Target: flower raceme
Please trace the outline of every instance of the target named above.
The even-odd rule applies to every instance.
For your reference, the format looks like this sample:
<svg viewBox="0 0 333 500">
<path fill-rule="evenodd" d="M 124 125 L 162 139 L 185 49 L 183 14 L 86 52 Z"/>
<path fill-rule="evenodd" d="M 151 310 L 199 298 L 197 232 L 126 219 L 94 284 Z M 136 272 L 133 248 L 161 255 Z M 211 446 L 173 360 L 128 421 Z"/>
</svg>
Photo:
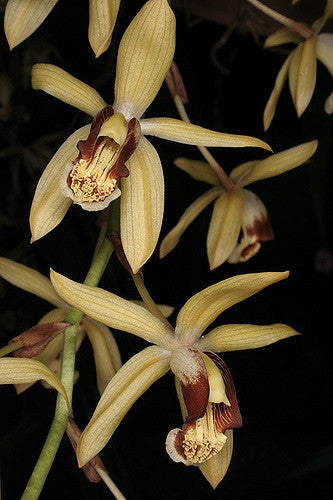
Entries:
<svg viewBox="0 0 333 500">
<path fill-rule="evenodd" d="M 176 166 L 185 171 L 195 179 L 202 181 L 214 186 L 195 201 L 184 213 L 177 224 L 167 235 L 163 240 L 160 247 L 160 258 L 164 257 L 175 248 L 185 230 L 193 221 L 212 201 L 216 199 L 207 236 L 207 251 L 210 268 L 214 269 L 228 260 L 229 263 L 245 262 L 259 251 L 262 242 L 270 240 L 274 238 L 267 210 L 261 200 L 251 191 L 243 188 L 253 182 L 278 175 L 301 165 L 313 155 L 317 147 L 318 142 L 314 140 L 275 154 L 263 160 L 253 160 L 240 165 L 233 169 L 230 175 L 230 179 L 234 184 L 234 188 L 226 192 L 217 176 L 208 163 L 180 157 L 174 162 Z"/>
<path fill-rule="evenodd" d="M 201 291 L 188 300 L 178 314 L 175 330 L 171 330 L 149 311 L 114 294 L 101 289 L 79 284 L 51 271 L 51 281 L 62 298 L 86 313 L 90 317 L 114 328 L 134 334 L 156 345 L 145 348 L 123 365 L 107 386 L 88 425 L 82 434 L 77 450 L 79 465 L 83 466 L 106 445 L 122 419 L 137 399 L 157 380 L 171 369 L 176 378 L 177 389 L 184 416 L 183 428 L 171 430 L 166 441 L 166 448 L 172 460 L 190 465 L 197 465 L 214 488 L 221 481 L 228 468 L 232 451 L 232 429 L 242 425 L 232 378 L 225 364 L 215 353 L 228 351 L 258 348 L 297 334 L 295 330 L 286 325 L 280 324 L 261 326 L 246 324 L 220 325 L 201 337 L 209 325 L 226 309 L 253 295 L 266 287 L 287 277 L 289 272 L 263 273 L 241 275 L 224 280 Z"/>
<path fill-rule="evenodd" d="M 284 85 L 288 76 L 290 92 L 298 117 L 305 111 L 312 97 L 316 85 L 317 59 L 325 65 L 333 77 L 333 34 L 320 32 L 329 18 L 333 16 L 333 0 L 328 0 L 323 17 L 319 18 L 312 26 L 313 33 L 309 38 L 305 39 L 298 33 L 287 27 L 283 27 L 266 39 L 265 46 L 267 48 L 275 47 L 282 44 L 293 43 L 298 45 L 289 55 L 277 75 L 274 88 L 271 94 L 264 111 L 264 130 L 268 129 L 274 117 L 276 107 Z M 325 102 L 325 111 L 329 114 L 333 112 L 333 91 Z"/>
<path fill-rule="evenodd" d="M 59 0 L 8 0 L 5 11 L 4 26 L 6 37 L 11 50 L 31 35 L 42 23 L 57 3 Z M 120 0 L 89 0 L 89 23 L 88 36 L 90 44 L 97 58 L 109 47 L 120 4 Z"/>
<path fill-rule="evenodd" d="M 175 18 L 166 0 L 150 0 L 143 6 L 126 31 L 119 46 L 115 85 L 115 98 L 112 106 L 108 106 L 96 91 L 56 66 L 48 64 L 36 64 L 32 70 L 32 85 L 34 89 L 40 89 L 72 105 L 94 117 L 92 124 L 82 127 L 71 135 L 54 155 L 41 177 L 36 190 L 31 209 L 30 220 L 33 241 L 45 235 L 61 222 L 72 202 L 79 204 L 86 210 L 101 210 L 120 194 L 119 186 L 121 186 L 121 238 L 126 256 L 135 274 L 154 251 L 160 231 L 164 207 L 164 182 L 160 159 L 155 149 L 143 135 L 151 135 L 177 142 L 194 145 L 239 147 L 250 146 L 270 149 L 268 145 L 256 138 L 216 132 L 172 118 L 141 119 L 143 114 L 154 99 L 161 86 L 172 61 L 175 48 Z"/>
</svg>

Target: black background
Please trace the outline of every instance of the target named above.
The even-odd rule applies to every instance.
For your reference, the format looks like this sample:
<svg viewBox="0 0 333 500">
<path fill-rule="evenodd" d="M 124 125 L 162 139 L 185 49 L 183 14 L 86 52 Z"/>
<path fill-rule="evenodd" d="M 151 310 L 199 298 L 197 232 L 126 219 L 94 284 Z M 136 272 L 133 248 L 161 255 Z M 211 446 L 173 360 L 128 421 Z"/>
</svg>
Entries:
<svg viewBox="0 0 333 500">
<path fill-rule="evenodd" d="M 217 323 L 287 323 L 304 335 L 259 350 L 228 353 L 223 357 L 232 373 L 244 422 L 243 429 L 235 431 L 234 455 L 227 475 L 215 492 L 195 468 L 173 463 L 165 452 L 165 438 L 170 429 L 181 426 L 181 417 L 172 377 L 170 373 L 155 384 L 132 408 L 101 455 L 113 479 L 128 498 L 211 498 L 240 499 L 292 498 L 297 494 L 305 498 L 326 498 L 332 493 L 329 482 L 333 447 L 330 441 L 331 414 L 329 410 L 331 367 L 331 272 L 316 272 L 315 265 L 318 250 L 332 248 L 332 172 L 331 119 L 323 110 L 324 102 L 331 90 L 331 79 L 325 68 L 319 63 L 316 92 L 305 114 L 298 120 L 287 88 L 283 91 L 271 129 L 264 135 L 261 115 L 286 54 L 265 51 L 250 35 L 234 33 L 217 58 L 228 74 L 221 74 L 211 59 L 211 47 L 224 34 L 225 26 L 203 20 L 190 27 L 183 12 L 177 11 L 177 39 L 176 60 L 182 72 L 190 100 L 187 109 L 193 122 L 217 130 L 260 137 L 278 151 L 315 138 L 319 139 L 320 145 L 313 159 L 304 166 L 278 177 L 262 181 L 251 187 L 269 209 L 276 240 L 265 244 L 252 261 L 237 265 L 224 264 L 213 272 L 209 272 L 205 243 L 211 208 L 206 209 L 185 233 L 176 249 L 161 262 L 156 253 L 144 267 L 145 282 L 156 302 L 174 305 L 177 311 L 189 297 L 204 287 L 236 274 L 251 272 L 291 270 L 290 278 L 225 312 Z M 49 266 L 73 279 L 82 281 L 88 268 L 97 236 L 96 215 L 72 206 L 61 226 L 31 246 L 28 222 L 29 209 L 36 184 L 47 161 L 70 133 L 89 121 L 87 116 L 50 96 L 30 89 L 29 72 L 34 62 L 53 62 L 97 89 L 107 102 L 112 103 L 116 50 L 122 33 L 143 2 L 123 0 L 110 49 L 96 61 L 87 40 L 88 2 L 75 1 L 58 4 L 37 32 L 10 53 L 2 33 L 0 62 L 13 87 L 11 103 L 1 116 L 1 172 L 0 253 L 47 274 Z M 36 385 L 18 397 L 12 387 L 1 388 L 1 415 L 3 419 L 0 434 L 2 491 L 5 499 L 19 498 L 30 475 L 48 431 L 54 410 L 55 392 Z M 197 149 L 152 138 L 161 158 L 166 178 L 166 204 L 162 237 L 172 228 L 187 206 L 206 190 L 206 185 L 191 179 L 171 164 L 178 155 L 201 159 Z M 40 498 L 108 499 L 109 494 L 102 482 L 93 486 L 76 466 L 75 457 L 65 438 Z M 1 306 L 0 333 L 2 346 L 15 335 L 35 324 L 50 307 L 47 303 L 2 281 L 0 285 Z M 76 359 L 80 378 L 74 389 L 74 414 L 81 429 L 85 426 L 98 400 L 91 347 L 86 339 Z M 113 256 L 100 285 L 126 298 L 138 298 L 131 281 Z M 250 147 L 240 150 L 225 148 L 212 151 L 227 171 L 244 161 L 265 157 L 267 153 Z M 164 85 L 145 116 L 178 116 Z M 115 332 L 124 361 L 147 345 L 126 333 Z M 42 154 L 33 145 L 41 136 L 54 133 Z"/>
</svg>

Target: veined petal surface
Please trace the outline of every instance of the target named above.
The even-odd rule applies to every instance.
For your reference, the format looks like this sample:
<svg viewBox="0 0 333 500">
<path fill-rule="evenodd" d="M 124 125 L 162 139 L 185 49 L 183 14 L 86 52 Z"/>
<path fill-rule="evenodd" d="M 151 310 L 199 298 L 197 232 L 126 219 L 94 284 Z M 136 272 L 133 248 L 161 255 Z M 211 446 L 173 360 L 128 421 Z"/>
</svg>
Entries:
<svg viewBox="0 0 333 500">
<path fill-rule="evenodd" d="M 152 384 L 166 373 L 169 369 L 169 363 L 170 353 L 155 346 L 152 346 L 145 349 L 130 359 L 115 375 L 106 388 L 90 421 L 84 431 L 78 444 L 77 454 L 80 467 L 84 466 L 87 462 L 97 454 L 107 443 L 125 415 L 135 402 Z"/>
<path fill-rule="evenodd" d="M 89 0 L 89 21 L 88 36 L 90 44 L 95 54 L 96 58 L 106 51 L 110 44 L 113 30 L 116 21 L 119 8 L 120 0 Z"/>
<path fill-rule="evenodd" d="M 282 66 L 276 78 L 273 90 L 266 105 L 263 116 L 264 128 L 265 132 L 268 129 L 274 117 L 278 101 L 280 97 L 283 87 L 285 84 L 288 75 L 291 58 L 293 53 L 291 53 L 286 60 Z"/>
<path fill-rule="evenodd" d="M 228 259 L 234 248 L 237 242 L 241 227 L 242 218 L 244 203 L 244 189 L 237 189 L 231 192 L 224 192 L 215 202 L 207 237 L 207 253 L 211 271 L 219 266 Z"/>
<path fill-rule="evenodd" d="M 142 8 L 127 29 L 120 43 L 118 54 L 115 87 L 115 98 L 114 107 L 116 111 L 123 113 L 128 120 L 134 116 L 139 119 L 153 100 L 160 88 L 173 59 L 175 47 L 175 19 L 173 13 L 168 4 L 167 0 L 149 0 Z"/>
<path fill-rule="evenodd" d="M 205 182 L 214 186 L 220 185 L 220 179 L 212 168 L 207 162 L 199 160 L 194 160 L 186 158 L 181 157 L 176 159 L 173 163 L 179 168 L 189 174 L 192 178 L 196 180 Z"/>
<path fill-rule="evenodd" d="M 31 78 L 32 88 L 36 90 L 41 90 L 71 105 L 92 116 L 94 116 L 106 106 L 105 102 L 96 90 L 71 75 L 67 72 L 56 66 L 51 64 L 38 63 L 33 66 L 31 74 Z"/>
<path fill-rule="evenodd" d="M 174 228 L 166 235 L 161 244 L 160 249 L 160 258 L 164 257 L 175 248 L 179 241 L 182 235 L 188 227 L 194 220 L 215 198 L 221 195 L 222 189 L 217 187 L 211 189 L 205 193 L 192 203 L 186 210 Z"/>
<path fill-rule="evenodd" d="M 226 474 L 229 467 L 232 455 L 233 449 L 233 429 L 227 429 L 224 433 L 227 439 L 221 451 L 216 455 L 207 461 L 198 465 L 201 472 L 209 483 L 215 489 L 222 480 Z"/>
<path fill-rule="evenodd" d="M 168 328 L 157 318 L 144 308 L 139 306 L 116 295 L 96 287 L 92 287 L 75 282 L 51 270 L 51 279 L 52 283 L 59 294 L 66 302 L 82 311 L 90 317 L 106 325 L 119 330 L 128 332 L 138 336 L 152 343 L 156 343 L 165 348 L 174 348 L 175 341 Z"/>
<path fill-rule="evenodd" d="M 239 186 L 240 184 L 240 180 L 261 160 L 252 160 L 239 165 L 232 170 L 229 175 L 229 177 L 233 182 L 238 184 Z"/>
<path fill-rule="evenodd" d="M 296 107 L 296 102 L 297 86 L 299 71 L 299 67 L 302 55 L 303 47 L 303 41 L 293 50 L 289 56 L 290 57 L 290 61 L 288 75 L 288 79 L 289 87 L 292 99 L 295 107 Z"/>
<path fill-rule="evenodd" d="M 257 348 L 269 345 L 278 341 L 296 335 L 300 334 L 288 325 L 282 324 L 261 325 L 243 324 L 229 324 L 217 327 L 198 340 L 195 347 L 201 350 L 210 350 L 214 352 L 224 352 Z"/>
<path fill-rule="evenodd" d="M 276 176 L 288 171 L 301 165 L 309 159 L 313 155 L 317 148 L 318 144 L 318 140 L 314 140 L 299 145 L 279 153 L 274 154 L 263 160 L 256 163 L 241 180 L 241 185 L 246 186 L 254 182 L 267 178 Z"/>
<path fill-rule="evenodd" d="M 176 335 L 182 342 L 194 343 L 201 335 L 205 330 L 223 311 L 260 291 L 270 285 L 288 277 L 289 271 L 284 272 L 269 272 L 245 274 L 232 277 L 211 286 L 201 291 L 189 299 L 180 311 L 177 318 Z"/>
<path fill-rule="evenodd" d="M 120 224 L 122 245 L 128 261 L 134 273 L 137 273 L 144 264 L 150 257 L 155 249 L 161 228 L 164 210 L 164 178 L 160 159 L 155 149 L 148 140 L 143 137 L 135 151 L 126 164 L 130 173 L 128 177 L 122 179 L 121 188 L 122 193 L 121 200 L 121 207 Z"/>
<path fill-rule="evenodd" d="M 293 30 L 286 27 L 282 27 L 266 39 L 264 45 L 265 48 L 269 48 L 288 43 L 294 43 L 298 44 L 300 42 L 304 39 L 300 34 Z"/>
<path fill-rule="evenodd" d="M 78 154 L 77 143 L 81 140 L 86 139 L 89 133 L 90 125 L 86 125 L 75 132 L 67 139 L 54 155 L 44 171 L 38 183 L 32 203 L 30 214 L 30 226 L 32 234 L 32 241 L 37 240 L 45 235 L 53 229 L 61 222 L 72 202 L 72 200 L 64 196 L 60 188 L 60 179 L 67 164 L 75 159 Z"/>
<path fill-rule="evenodd" d="M 37 271 L 26 266 L 6 258 L 0 257 L 0 276 L 12 284 L 28 292 L 38 296 L 57 307 L 63 307 L 67 305 L 59 296 L 56 292 L 49 279 L 47 278 Z"/>
<path fill-rule="evenodd" d="M 220 147 L 259 147 L 271 151 L 270 146 L 263 141 L 254 137 L 238 135 L 223 133 L 211 130 L 173 118 L 162 117 L 156 118 L 142 119 L 140 122 L 143 135 L 150 135 L 180 143 L 199 146 Z"/>
<path fill-rule="evenodd" d="M 305 41 L 303 45 L 302 55 L 300 61 L 298 71 L 297 86 L 295 100 L 295 105 L 298 117 L 300 117 L 307 107 L 312 97 L 316 83 L 317 71 L 316 45 L 317 41 L 317 36 L 315 33 L 313 36 Z"/>
<path fill-rule="evenodd" d="M 10 49 L 11 50 L 32 34 L 42 23 L 56 4 L 58 0 L 8 0 L 5 11 L 4 26 L 6 36 Z"/>
</svg>

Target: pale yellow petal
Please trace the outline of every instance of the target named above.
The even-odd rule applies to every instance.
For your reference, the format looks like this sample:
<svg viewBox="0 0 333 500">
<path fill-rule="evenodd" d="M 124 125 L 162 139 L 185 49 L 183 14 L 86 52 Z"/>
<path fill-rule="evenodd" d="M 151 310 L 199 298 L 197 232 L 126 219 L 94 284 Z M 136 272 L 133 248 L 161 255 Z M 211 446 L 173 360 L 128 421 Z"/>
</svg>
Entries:
<svg viewBox="0 0 333 500">
<path fill-rule="evenodd" d="M 175 308 L 171 306 L 163 304 L 156 304 L 158 308 L 167 319 L 172 313 L 173 313 Z M 144 302 L 140 300 L 132 300 L 130 301 L 142 307 L 147 308 Z"/>
<path fill-rule="evenodd" d="M 300 117 L 307 107 L 312 97 L 316 83 L 317 69 L 316 47 L 317 35 L 314 35 L 305 41 L 303 45 L 302 55 L 300 61 L 298 71 L 297 86 L 295 100 L 295 105 L 298 117 Z"/>
<path fill-rule="evenodd" d="M 45 235 L 53 229 L 61 222 L 72 202 L 70 199 L 64 196 L 60 188 L 60 179 L 67 164 L 76 158 L 78 154 L 77 143 L 81 140 L 86 139 L 89 133 L 90 125 L 86 125 L 75 132 L 67 139 L 54 155 L 44 171 L 38 183 L 32 203 L 30 215 L 30 225 L 32 236 L 32 241 L 37 240 Z"/>
<path fill-rule="evenodd" d="M 300 43 L 297 48 L 293 50 L 289 56 L 290 60 L 288 76 L 289 87 L 292 99 L 295 107 L 296 107 L 296 102 L 297 86 L 299 70 L 300 63 L 302 55 L 303 47 L 303 43 Z"/>
<path fill-rule="evenodd" d="M 275 47 L 279 45 L 290 43 L 294 43 L 298 44 L 300 42 L 304 39 L 300 34 L 293 30 L 286 27 L 281 28 L 271 35 L 265 40 L 264 47 L 267 48 Z"/>
<path fill-rule="evenodd" d="M 284 151 L 272 155 L 264 160 L 257 162 L 242 179 L 240 183 L 243 187 L 259 180 L 279 175 L 303 164 L 314 154 L 318 145 L 318 140 L 314 140 L 299 145 Z"/>
<path fill-rule="evenodd" d="M 20 358 L 0 358 L 0 384 L 14 384 L 33 383 L 40 379 L 44 380 L 57 390 L 62 395 L 66 402 L 69 411 L 70 411 L 70 407 L 65 389 L 62 384 L 46 366 L 40 362 L 32 359 Z"/>
<path fill-rule="evenodd" d="M 105 388 L 115 374 L 117 370 L 113 360 L 113 350 L 117 350 L 117 357 L 119 357 L 119 351 L 113 336 L 108 329 L 109 340 L 114 340 L 110 342 L 106 340 L 106 331 L 102 329 L 100 324 L 87 318 L 83 318 L 84 327 L 93 349 L 98 389 L 101 395 Z"/>
<path fill-rule="evenodd" d="M 52 283 L 59 294 L 66 302 L 82 311 L 90 317 L 108 326 L 137 335 L 152 343 L 157 343 L 163 347 L 168 348 L 174 347 L 174 338 L 167 327 L 157 318 L 145 309 L 112 293 L 98 288 L 80 284 L 73 281 L 51 270 L 51 279 Z"/>
<path fill-rule="evenodd" d="M 240 350 L 253 349 L 269 345 L 278 341 L 296 335 L 300 335 L 297 331 L 285 324 L 258 325 L 246 324 L 227 324 L 214 329 L 204 336 L 196 343 L 196 347 L 201 350 L 209 350 L 215 352 L 223 352 Z"/>
<path fill-rule="evenodd" d="M 274 87 L 272 92 L 266 105 L 264 112 L 263 120 L 264 124 L 264 130 L 268 129 L 274 117 L 277 104 L 283 88 L 285 84 L 287 77 L 292 54 L 290 54 L 282 66 L 276 78 Z"/>
<path fill-rule="evenodd" d="M 230 134 L 223 133 L 211 130 L 189 123 L 177 119 L 161 117 L 162 118 L 156 118 L 144 119 L 140 121 L 142 132 L 145 135 L 150 135 L 180 143 L 199 146 L 220 147 L 259 147 L 271 151 L 270 146 L 263 141 L 254 137 Z"/>
<path fill-rule="evenodd" d="M 288 277 L 289 271 L 284 272 L 269 272 L 238 275 L 215 284 L 203 290 L 192 297 L 187 301 L 179 313 L 177 319 L 176 336 L 184 343 L 191 343 L 196 341 L 210 324 L 225 310 L 232 306 L 253 295 L 270 285 Z"/>
<path fill-rule="evenodd" d="M 89 0 L 89 21 L 88 36 L 90 44 L 95 54 L 96 58 L 106 51 L 110 44 L 113 30 L 117 17 L 119 8 L 120 0 Z"/>
<path fill-rule="evenodd" d="M 173 13 L 168 4 L 167 0 L 150 0 L 143 6 L 126 31 L 120 43 L 118 54 L 115 88 L 115 101 L 114 106 L 116 110 L 124 114 L 126 118 L 140 118 L 155 97 L 161 86 L 172 61 L 175 48 L 175 19 Z"/>
<path fill-rule="evenodd" d="M 10 49 L 12 49 L 32 34 L 42 23 L 56 4 L 58 0 L 8 0 L 5 11 L 4 24 L 4 28 L 6 36 Z"/>
<path fill-rule="evenodd" d="M 229 178 L 235 183 L 236 183 L 240 184 L 240 180 L 244 177 L 247 176 L 245 175 L 251 171 L 251 169 L 261 160 L 252 160 L 239 165 L 232 170 L 229 175 Z"/>
<path fill-rule="evenodd" d="M 333 33 L 323 33 L 318 36 L 316 48 L 316 54 L 318 59 L 325 65 L 329 72 L 333 78 Z"/>
<path fill-rule="evenodd" d="M 220 179 L 212 168 L 207 162 L 198 160 L 194 160 L 186 158 L 181 157 L 176 159 L 174 163 L 177 167 L 189 174 L 193 179 L 205 182 L 214 186 L 220 185 Z"/>
<path fill-rule="evenodd" d="M 199 465 L 199 469 L 211 486 L 215 489 L 222 480 L 226 474 L 231 460 L 233 449 L 233 432 L 231 429 L 227 429 L 224 434 L 228 438 L 222 449 L 219 453 L 207 461 Z"/>
<path fill-rule="evenodd" d="M 224 192 L 215 202 L 207 237 L 207 253 L 211 271 L 219 266 L 228 259 L 236 244 L 240 233 L 244 202 L 244 192 L 241 188 L 231 192 Z"/>
<path fill-rule="evenodd" d="M 109 440 L 123 418 L 135 402 L 151 385 L 168 371 L 170 353 L 154 346 L 145 349 L 130 359 L 115 375 L 105 390 L 90 421 L 82 434 L 78 444 L 77 453 L 79 464 L 81 467 L 102 450 Z M 157 412 L 155 417 L 158 418 Z"/>
<path fill-rule="evenodd" d="M 6 258 L 0 257 L 0 276 L 12 284 L 28 292 L 38 296 L 56 306 L 57 307 L 63 307 L 67 305 L 58 295 L 51 284 L 50 280 L 37 271 L 26 266 Z"/>
<path fill-rule="evenodd" d="M 179 241 L 182 235 L 188 227 L 194 220 L 214 199 L 221 194 L 223 188 L 212 188 L 201 196 L 190 205 L 186 210 L 175 227 L 169 232 L 163 240 L 160 247 L 160 258 L 164 257 L 175 248 Z"/>
<path fill-rule="evenodd" d="M 38 63 L 33 66 L 31 74 L 31 80 L 32 88 L 36 90 L 41 90 L 71 105 L 92 116 L 94 116 L 106 106 L 106 104 L 98 92 L 88 85 L 79 80 L 57 66 L 50 64 Z"/>
<path fill-rule="evenodd" d="M 137 148 L 126 164 L 130 173 L 128 177 L 122 179 L 121 188 L 122 193 L 121 200 L 120 231 L 122 243 L 126 257 L 134 273 L 137 273 L 154 252 L 161 229 L 164 209 L 164 179 L 160 159 L 155 149 L 147 139 L 142 138 Z"/>
</svg>

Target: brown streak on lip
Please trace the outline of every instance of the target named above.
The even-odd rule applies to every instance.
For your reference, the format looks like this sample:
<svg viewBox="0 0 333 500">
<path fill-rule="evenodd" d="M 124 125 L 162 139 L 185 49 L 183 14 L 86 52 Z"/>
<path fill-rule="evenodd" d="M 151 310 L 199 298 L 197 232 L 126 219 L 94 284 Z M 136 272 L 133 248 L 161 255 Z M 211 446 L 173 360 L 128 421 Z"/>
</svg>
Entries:
<svg viewBox="0 0 333 500">
<path fill-rule="evenodd" d="M 108 105 L 99 112 L 94 119 L 91 126 L 88 138 L 86 140 L 82 140 L 78 142 L 77 147 L 80 152 L 78 156 L 75 160 L 75 162 L 81 159 L 88 160 L 94 153 L 98 145 L 98 135 L 103 123 L 114 114 L 113 106 Z"/>
<path fill-rule="evenodd" d="M 255 243 L 249 244 L 247 247 L 242 250 L 241 255 L 241 261 L 245 261 L 247 260 L 258 252 L 260 248 L 260 243 L 256 242 Z"/>
<path fill-rule="evenodd" d="M 206 369 L 204 363 L 200 354 L 198 353 L 202 362 L 202 371 L 198 373 L 198 375 L 195 382 L 191 381 L 187 384 L 180 382 L 184 399 L 188 414 L 184 422 L 192 422 L 197 419 L 201 418 L 205 413 L 208 401 L 209 393 L 209 383 L 207 374 Z"/>
<path fill-rule="evenodd" d="M 255 236 L 257 241 L 263 241 L 261 242 L 273 240 L 275 237 L 271 225 L 269 217 L 267 213 L 267 217 L 262 219 L 256 219 L 252 226 L 246 226 L 246 232 L 249 237 Z"/>
</svg>

